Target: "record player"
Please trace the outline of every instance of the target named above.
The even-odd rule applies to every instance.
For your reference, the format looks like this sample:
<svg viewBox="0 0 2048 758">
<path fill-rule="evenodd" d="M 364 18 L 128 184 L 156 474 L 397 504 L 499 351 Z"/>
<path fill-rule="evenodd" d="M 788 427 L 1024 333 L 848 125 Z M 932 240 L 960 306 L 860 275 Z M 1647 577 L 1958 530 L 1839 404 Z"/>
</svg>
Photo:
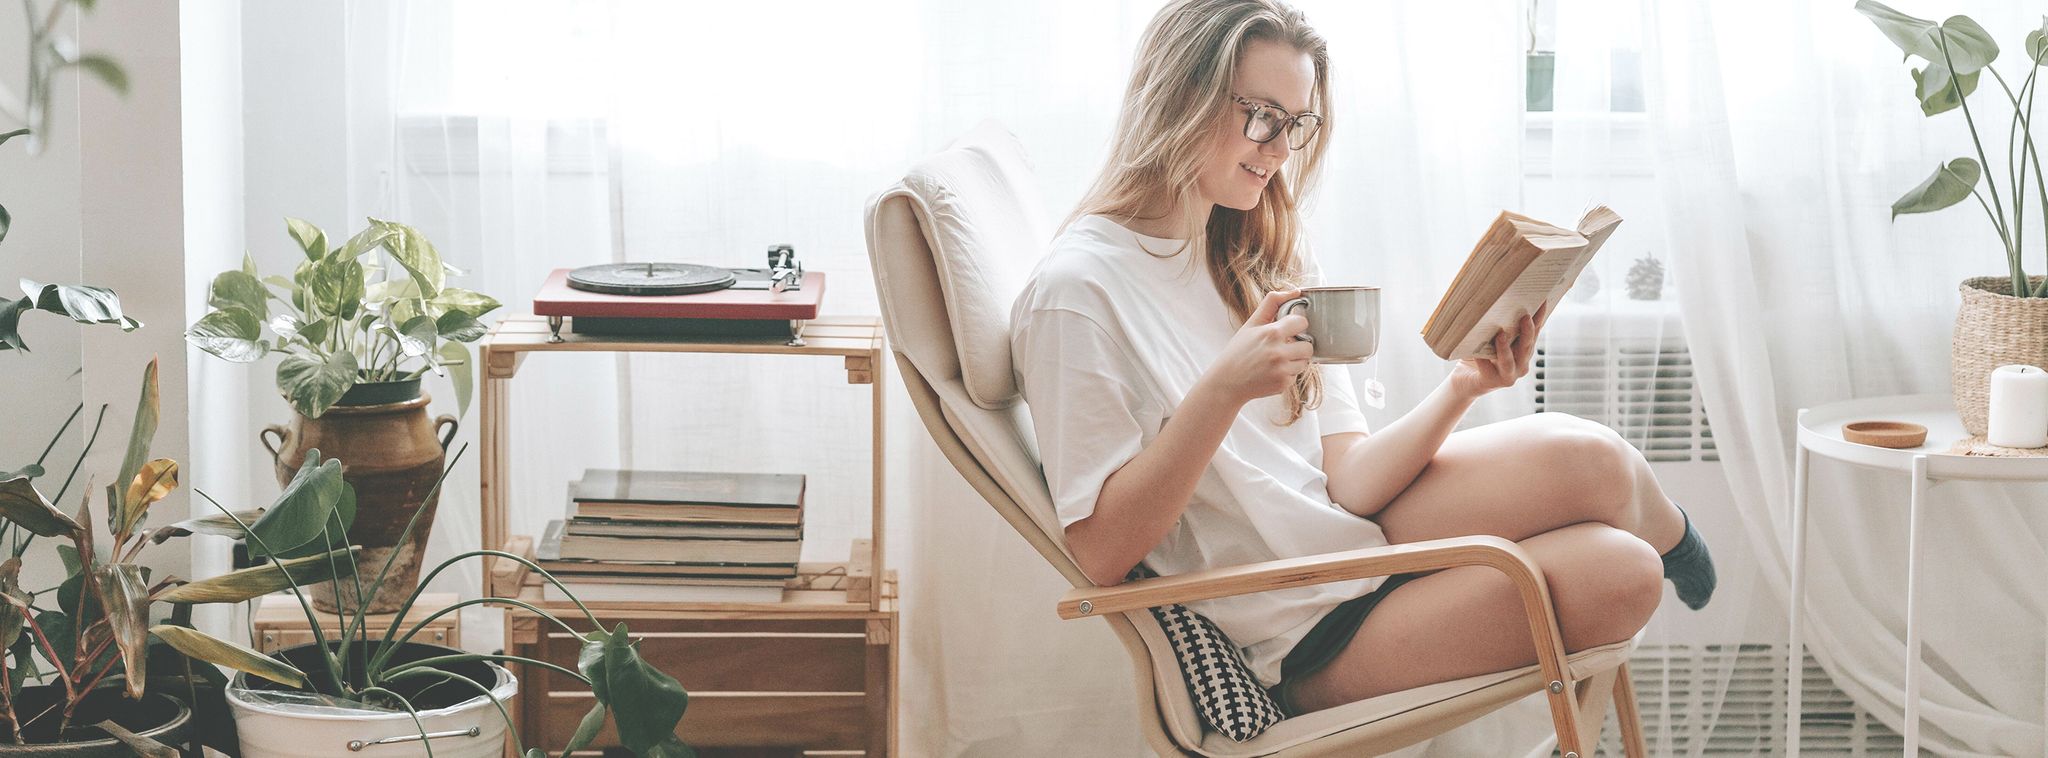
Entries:
<svg viewBox="0 0 2048 758">
<path fill-rule="evenodd" d="M 604 336 L 735 337 L 773 337 L 801 347 L 803 324 L 817 317 L 824 287 L 824 273 L 804 271 L 790 244 L 769 247 L 766 267 L 737 269 L 682 263 L 615 263 L 552 271 L 533 301 L 534 314 L 548 318 L 552 342 L 561 342 L 565 322 L 573 333 Z"/>
</svg>

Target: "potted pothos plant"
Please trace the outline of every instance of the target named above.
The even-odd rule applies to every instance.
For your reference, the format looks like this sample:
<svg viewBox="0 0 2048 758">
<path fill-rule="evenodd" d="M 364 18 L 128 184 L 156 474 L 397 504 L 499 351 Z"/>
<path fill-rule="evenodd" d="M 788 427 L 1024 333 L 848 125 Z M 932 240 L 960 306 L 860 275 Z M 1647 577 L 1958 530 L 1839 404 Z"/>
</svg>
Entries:
<svg viewBox="0 0 2048 758">
<path fill-rule="evenodd" d="M 2048 184 L 2031 131 L 2032 107 L 2041 67 L 2048 62 L 2048 15 L 2022 38 L 2024 76 L 2012 82 L 1991 65 L 2002 52 L 1990 33 L 1969 17 L 1957 14 L 1939 23 L 1906 15 L 1873 0 L 1861 0 L 1855 7 L 1911 59 L 1919 58 L 1925 65 L 1911 69 L 1914 96 L 1926 117 L 1960 110 L 1975 154 L 1949 160 L 1892 204 L 1892 218 L 1941 210 L 1975 198 L 2002 244 L 2007 270 L 1999 275 L 1968 278 L 1960 284 L 1961 299 L 1952 344 L 1952 391 L 1962 423 L 1971 435 L 1986 433 L 1989 376 L 1996 367 L 2009 364 L 2048 366 L 2048 277 L 2027 274 L 2023 261 L 2030 184 L 2041 212 L 2048 215 Z M 1980 133 L 1980 114 L 1984 124 L 1995 130 L 1997 120 L 2006 120 L 2005 172 L 1996 172 Z M 1986 72 L 1997 85 L 1993 102 L 2010 110 L 1999 119 L 1973 110 L 1970 99 Z M 2040 245 L 2030 249 L 2048 251 L 2048 224 L 2042 224 Z"/>
<path fill-rule="evenodd" d="M 187 331 L 188 342 L 217 357 L 246 364 L 277 355 L 276 386 L 295 411 L 291 422 L 259 431 L 281 485 L 289 483 L 306 452 L 317 447 L 343 462 L 344 475 L 362 496 L 352 536 L 372 564 L 397 555 L 396 580 L 365 599 L 375 613 L 397 609 L 416 576 L 438 500 L 424 496 L 445 462 L 445 449 L 459 425 L 456 415 L 429 420 L 420 379 L 430 371 L 451 377 L 459 413 L 466 413 L 475 380 L 469 345 L 487 333 L 481 318 L 500 306 L 494 298 L 447 283 L 453 270 L 420 231 L 400 223 L 370 218 L 367 228 L 337 245 L 317 225 L 287 218 L 287 230 L 304 255 L 290 277 L 262 276 L 246 254 L 241 268 L 216 275 L 207 293 L 210 310 Z M 323 611 L 346 610 L 351 598 L 335 597 L 322 587 L 313 597 Z M 419 508 L 427 511 L 420 527 L 404 542 L 397 537 Z"/>
<path fill-rule="evenodd" d="M 558 587 L 556 579 L 524 557 L 497 550 L 471 550 L 442 561 L 420 582 L 404 582 L 401 604 L 390 623 L 380 628 L 371 625 L 364 599 L 395 583 L 395 555 L 376 566 L 347 548 L 347 528 L 357 500 L 334 459 L 323 459 L 317 450 L 309 452 L 285 492 L 314 502 L 282 519 L 275 510 L 228 511 L 181 527 L 245 538 L 253 554 L 280 560 L 279 566 L 296 566 L 308 560 L 330 564 L 324 571 L 272 571 L 301 602 L 315 641 L 264 657 L 242 648 L 203 640 L 184 630 L 159 629 L 160 636 L 183 652 L 242 672 L 227 692 L 244 758 L 350 757 L 366 746 L 417 743 L 417 753 L 433 756 L 498 756 L 513 722 L 504 703 L 518 692 L 518 681 L 501 664 L 511 661 L 566 676 L 589 685 L 595 700 L 561 755 L 588 747 L 610 719 L 623 746 L 642 756 L 694 756 L 674 732 L 687 706 L 688 694 L 676 680 L 642 660 L 623 622 L 609 631 L 578 601 L 590 631 L 579 631 L 558 617 L 516 599 L 487 597 L 462 601 L 408 625 L 403 621 L 431 579 L 462 561 L 492 558 L 521 562 Z M 493 604 L 521 608 L 583 641 L 575 670 L 553 663 L 509 655 L 470 653 L 413 640 L 436 619 L 469 606 Z M 357 597 L 336 636 L 321 631 L 306 585 L 328 584 L 334 594 Z M 542 758 L 544 751 L 521 744 L 515 732 L 513 744 L 522 757 Z M 407 532 L 419 526 L 423 510 L 416 510 Z"/>
</svg>

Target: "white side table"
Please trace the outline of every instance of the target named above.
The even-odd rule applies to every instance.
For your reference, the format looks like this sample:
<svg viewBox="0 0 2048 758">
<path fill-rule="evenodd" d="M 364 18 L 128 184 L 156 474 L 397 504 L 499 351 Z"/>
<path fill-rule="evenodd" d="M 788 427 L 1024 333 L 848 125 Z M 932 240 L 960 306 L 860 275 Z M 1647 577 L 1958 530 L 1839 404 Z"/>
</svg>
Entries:
<svg viewBox="0 0 2048 758">
<path fill-rule="evenodd" d="M 1850 400 L 1799 411 L 1792 511 L 1791 583 L 1789 609 L 1787 755 L 1798 757 L 1803 679 L 1803 647 L 1800 628 L 1805 594 L 1805 550 L 1809 457 L 1814 454 L 1858 465 L 1908 473 L 1912 484 L 1908 522 L 1904 755 L 1919 756 L 1919 708 L 1921 644 L 1918 625 L 1918 567 L 1920 563 L 1922 511 L 1928 493 L 1936 483 L 1953 480 L 2048 481 L 2048 457 L 1998 457 L 1947 455 L 1946 450 L 1967 435 L 1948 395 L 1911 395 Z M 1888 449 L 1847 442 L 1841 432 L 1846 423 L 1867 420 L 1909 421 L 1929 428 L 1927 441 L 1916 449 Z"/>
</svg>

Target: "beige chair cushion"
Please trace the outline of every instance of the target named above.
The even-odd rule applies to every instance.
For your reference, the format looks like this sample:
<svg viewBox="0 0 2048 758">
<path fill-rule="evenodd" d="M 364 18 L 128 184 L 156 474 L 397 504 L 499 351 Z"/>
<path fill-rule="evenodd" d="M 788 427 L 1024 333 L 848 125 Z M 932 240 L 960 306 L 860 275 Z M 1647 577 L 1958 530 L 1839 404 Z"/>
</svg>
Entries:
<svg viewBox="0 0 2048 758">
<path fill-rule="evenodd" d="M 937 267 L 944 307 L 968 395 L 978 407 L 995 410 L 1007 407 L 1019 399 L 1009 349 L 1009 310 L 1031 269 L 1042 256 L 1049 241 L 1048 225 L 1029 162 L 1018 140 L 994 121 L 984 121 L 943 151 L 914 165 L 900 184 L 885 194 L 901 193 L 917 207 L 916 216 Z"/>
</svg>

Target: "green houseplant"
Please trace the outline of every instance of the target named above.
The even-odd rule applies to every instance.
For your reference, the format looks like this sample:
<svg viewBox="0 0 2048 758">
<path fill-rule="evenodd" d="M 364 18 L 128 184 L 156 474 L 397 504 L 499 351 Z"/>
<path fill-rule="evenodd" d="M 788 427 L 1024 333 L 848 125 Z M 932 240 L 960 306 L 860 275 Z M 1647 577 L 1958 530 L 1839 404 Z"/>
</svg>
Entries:
<svg viewBox="0 0 2048 758">
<path fill-rule="evenodd" d="M 2048 184 L 2030 128 L 2040 69 L 2048 57 L 2048 19 L 2022 37 L 2025 73 L 2016 86 L 1992 65 L 2002 52 L 1989 32 L 1971 18 L 1957 14 L 1939 23 L 1909 16 L 1872 0 L 1862 0 L 1854 6 L 1910 59 L 1919 58 L 1925 65 L 1911 69 L 1914 95 L 1926 117 L 1959 110 L 1969 131 L 1973 156 L 1959 157 L 1942 164 L 1892 205 L 1892 217 L 1938 211 L 1975 198 L 1996 233 L 2005 253 L 2006 271 L 2000 275 L 1969 278 L 1960 284 L 1961 302 L 1952 343 L 1951 390 L 1966 431 L 1980 436 L 1986 432 L 1989 374 L 1998 366 L 2010 364 L 2048 365 L 2048 277 L 2025 273 L 2027 205 L 2030 199 L 2039 205 L 2041 218 L 2048 219 Z M 1995 120 L 1981 123 L 1969 100 L 1986 72 L 1996 84 L 2002 106 L 2008 108 L 2003 181 L 1986 148 L 1983 129 L 1995 129 Z M 2048 253 L 2048 223 L 2043 223 L 2038 250 Z"/>
<path fill-rule="evenodd" d="M 431 242 L 409 225 L 375 219 L 347 241 L 335 245 L 319 227 L 297 219 L 287 219 L 287 230 L 304 255 L 290 277 L 260 276 L 251 260 L 214 278 L 208 291 L 210 310 L 188 329 L 187 340 L 208 353 L 236 362 L 252 362 L 277 354 L 276 383 L 295 411 L 289 425 L 272 425 L 260 431 L 281 486 L 290 482 L 307 451 L 316 448 L 343 461 L 344 475 L 362 497 L 353 534 L 371 564 L 398 555 L 397 580 L 366 599 L 374 613 L 395 610 L 417 573 L 438 499 L 424 497 L 445 462 L 445 451 L 459 423 L 455 415 L 429 419 L 419 381 L 427 371 L 446 372 L 453 381 L 459 412 L 466 412 L 474 381 L 469 345 L 487 332 L 480 319 L 500 305 L 487 295 L 448 285 L 449 268 Z M 322 611 L 343 610 L 354 598 L 334 596 L 324 585 L 313 594 Z M 419 507 L 427 511 L 421 526 L 406 541 L 397 538 Z"/>
<path fill-rule="evenodd" d="M 10 551 L 0 568 L 0 669 L 6 672 L 0 696 L 0 744 L 44 746 L 68 742 L 65 748 L 38 748 L 76 755 L 114 755 L 186 739 L 193 708 L 199 718 L 224 723 L 227 713 L 219 692 L 226 681 L 211 666 L 192 666 L 175 652 L 185 648 L 152 641 L 151 608 L 161 603 L 173 608 L 155 636 L 192 645 L 229 645 L 190 628 L 192 604 L 241 602 L 287 587 L 290 580 L 311 582 L 349 564 L 330 556 L 306 556 L 197 581 L 155 576 L 140 560 L 147 547 L 194 532 L 191 521 L 148 530 L 149 509 L 177 489 L 179 468 L 174 460 L 148 457 L 159 416 L 157 365 L 153 360 L 146 368 L 121 471 L 105 489 L 105 537 L 96 536 L 90 484 L 73 516 L 57 508 L 37 485 L 55 437 L 38 462 L 0 473 L 0 540 Z M 65 540 L 52 551 L 63 564 L 65 578 L 59 586 L 31 593 L 20 584 L 28 551 L 38 536 Z M 298 518 L 322 504 L 307 495 L 286 493 L 263 530 Z M 79 471 L 76 463 L 55 496 L 61 501 Z M 145 692 L 152 682 L 173 684 L 169 693 Z M 96 441 L 106 415 L 104 406 L 91 436 Z M 90 441 L 78 457 L 81 464 L 92 447 Z"/>
<path fill-rule="evenodd" d="M 284 528 L 264 528 L 278 519 L 274 511 L 224 512 L 183 527 L 244 537 L 255 554 L 293 561 L 325 561 L 332 566 L 323 572 L 272 572 L 287 585 L 305 611 L 316 641 L 263 658 L 243 649 L 216 645 L 186 646 L 177 638 L 165 638 L 185 653 L 241 671 L 245 678 L 228 692 L 245 758 L 350 756 L 346 731 L 327 739 L 337 709 L 360 721 L 408 722 L 429 757 L 436 749 L 427 735 L 448 724 L 478 726 L 456 711 L 493 709 L 507 731 L 513 723 L 503 701 L 517 691 L 517 683 L 497 663 L 513 662 L 571 677 L 590 686 L 596 700 L 561 755 L 588 747 L 610 718 L 624 746 L 641 756 L 694 756 L 674 732 L 686 708 L 689 695 L 676 680 L 641 659 L 624 623 L 609 631 L 578 601 L 590 631 L 579 631 L 552 614 L 513 598 L 486 597 L 462 601 L 406 626 L 402 620 L 433 577 L 464 560 L 500 559 L 520 562 L 560 588 L 553 576 L 523 557 L 496 550 L 466 551 L 438 564 L 422 582 L 406 582 L 403 603 L 385 629 L 371 628 L 363 599 L 393 580 L 394 558 L 387 558 L 374 574 L 358 569 L 359 553 L 346 548 L 346 528 L 354 498 L 339 474 L 339 462 L 310 452 L 287 492 L 319 492 L 326 509 L 299 510 Z M 576 670 L 517 656 L 469 653 L 411 641 L 436 618 L 474 604 L 519 607 L 583 641 Z M 333 592 L 357 596 L 338 636 L 330 637 L 322 631 L 301 578 L 334 586 Z M 486 740 L 457 755 L 496 755 L 500 747 Z M 448 705 L 431 709 L 420 701 L 438 689 Z M 520 755 L 541 758 L 543 750 L 522 746 L 513 735 Z M 455 718 L 429 726 L 428 712 Z M 418 527 L 420 510 L 406 529 Z"/>
</svg>

